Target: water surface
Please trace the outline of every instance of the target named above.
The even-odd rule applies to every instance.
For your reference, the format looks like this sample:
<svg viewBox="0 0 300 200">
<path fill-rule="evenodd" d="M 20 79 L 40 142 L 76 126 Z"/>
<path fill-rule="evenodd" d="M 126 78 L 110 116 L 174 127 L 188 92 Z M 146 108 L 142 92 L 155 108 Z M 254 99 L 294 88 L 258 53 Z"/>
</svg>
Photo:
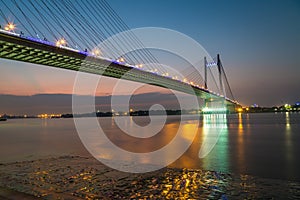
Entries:
<svg viewBox="0 0 300 200">
<path fill-rule="evenodd" d="M 299 157 L 300 149 L 300 113 L 272 113 L 264 114 L 260 113 L 258 114 L 240 114 L 228 115 L 221 121 L 222 130 L 217 143 L 209 154 L 202 159 L 198 158 L 199 151 L 205 140 L 210 137 L 209 130 L 215 126 L 212 117 L 202 116 L 189 116 L 185 123 L 184 134 L 185 140 L 191 140 L 190 135 L 191 130 L 197 123 L 197 133 L 190 148 L 178 160 L 171 164 L 171 167 L 182 168 L 190 168 L 210 170 L 240 174 L 248 174 L 261 177 L 270 178 L 274 178 L 300 181 L 300 161 Z M 8 162 L 64 155 L 74 155 L 89 156 L 89 154 L 82 144 L 76 131 L 73 119 L 16 119 L 0 123 L 0 162 Z M 142 141 L 122 133 L 116 124 L 113 118 L 98 118 L 99 122 L 111 140 L 120 147 L 129 151 L 138 152 L 147 152 L 159 149 L 170 142 L 174 137 L 179 126 L 180 116 L 170 116 L 164 128 L 156 135 L 150 138 L 146 138 Z M 149 118 L 145 117 L 135 117 L 130 119 L 140 125 L 146 126 L 149 122 Z M 160 159 L 166 159 L 168 155 L 162 155 Z"/>
</svg>

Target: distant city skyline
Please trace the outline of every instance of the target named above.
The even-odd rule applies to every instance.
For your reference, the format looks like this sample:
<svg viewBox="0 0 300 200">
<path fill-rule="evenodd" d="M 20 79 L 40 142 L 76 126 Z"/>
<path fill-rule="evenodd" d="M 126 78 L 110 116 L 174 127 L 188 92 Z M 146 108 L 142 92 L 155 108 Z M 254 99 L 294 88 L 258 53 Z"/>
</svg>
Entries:
<svg viewBox="0 0 300 200">
<path fill-rule="evenodd" d="M 120 0 L 109 0 L 110 4 L 130 28 L 148 27 L 148 26 L 169 28 L 184 33 L 199 42 L 213 56 L 220 53 L 231 86 L 236 99 L 243 105 L 250 105 L 255 104 L 266 106 L 281 105 L 285 103 L 292 104 L 300 100 L 298 89 L 300 85 L 299 77 L 300 69 L 299 65 L 300 61 L 300 1 L 273 1 L 269 0 L 259 1 L 196 1 L 164 0 L 143 1 L 133 0 L 126 3 Z M 40 67 L 32 64 L 16 62 L 0 59 L 0 94 L 9 94 L 19 96 L 28 96 L 38 94 L 72 94 L 76 72 L 46 67 Z M 96 95 L 101 96 L 110 95 L 114 80 L 110 78 L 105 78 L 101 90 L 97 90 Z M 138 92 L 141 93 L 165 92 L 164 90 L 153 86 L 148 86 Z M 0 110 L 3 109 L 0 98 Z M 127 94 L 125 86 L 123 95 Z M 1 25 L 6 22 L 0 21 Z M 51 100 L 56 101 L 54 96 Z"/>
</svg>

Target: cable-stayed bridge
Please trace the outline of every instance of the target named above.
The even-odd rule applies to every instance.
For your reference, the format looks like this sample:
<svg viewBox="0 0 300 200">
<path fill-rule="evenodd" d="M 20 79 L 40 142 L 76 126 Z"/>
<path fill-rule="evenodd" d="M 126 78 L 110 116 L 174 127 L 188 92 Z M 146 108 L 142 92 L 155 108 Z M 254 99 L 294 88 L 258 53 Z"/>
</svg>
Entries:
<svg viewBox="0 0 300 200">
<path fill-rule="evenodd" d="M 177 78 L 177 76 L 169 74 L 159 63 L 149 50 L 145 49 L 141 41 L 133 34 L 129 32 L 117 41 L 108 45 L 105 52 L 103 49 L 97 49 L 97 44 L 112 34 L 121 31 L 127 30 L 129 28 L 114 11 L 105 0 L 95 2 L 92 6 L 83 2 L 66 0 L 62 1 L 55 0 L 51 1 L 43 0 L 39 1 L 31 0 L 17 2 L 13 0 L 8 4 L 0 0 L 0 2 L 4 5 L 0 7 L 0 12 L 5 24 L 0 29 L 0 58 L 20 61 L 95 74 L 149 84 L 171 89 L 200 97 L 205 100 L 206 107 L 210 107 L 211 103 L 216 102 L 222 102 L 227 108 L 233 112 L 236 108 L 240 106 L 234 99 L 219 54 L 214 62 L 207 62 L 206 58 L 203 58 L 204 68 L 204 78 L 199 81 L 199 76 L 195 76 L 196 72 L 193 70 L 188 71 L 183 79 Z M 208 74 L 212 66 L 216 66 L 218 71 L 218 92 L 214 92 L 208 89 Z M 120 56 L 120 48 L 125 45 L 134 45 L 140 49 L 136 54 Z M 17 22 L 16 24 L 6 17 L 5 11 L 10 11 L 10 16 L 14 17 Z M 24 29 L 17 31 L 15 24 L 21 25 Z M 156 63 L 150 66 L 144 66 L 139 63 Z M 19 13 L 11 12 L 18 9 Z M 79 7 L 74 3 L 78 3 L 82 6 Z M 219 108 L 217 111 L 226 111 Z M 119 47 L 114 44 L 120 43 Z M 83 27 L 82 23 L 88 25 Z M 48 35 L 43 33 L 48 31 Z M 47 39 L 49 34 L 51 39 Z"/>
</svg>

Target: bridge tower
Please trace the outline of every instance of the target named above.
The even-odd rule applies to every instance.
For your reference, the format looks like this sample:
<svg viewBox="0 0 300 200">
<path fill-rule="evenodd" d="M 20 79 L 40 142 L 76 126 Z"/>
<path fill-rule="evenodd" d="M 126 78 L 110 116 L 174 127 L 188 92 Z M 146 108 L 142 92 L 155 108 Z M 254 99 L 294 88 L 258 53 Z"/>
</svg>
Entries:
<svg viewBox="0 0 300 200">
<path fill-rule="evenodd" d="M 222 74 L 222 70 L 223 72 L 220 58 L 220 56 L 221 55 L 217 54 L 217 63 L 219 78 L 219 83 L 220 93 L 224 95 L 225 96 L 226 96 L 225 93 L 225 91 L 223 87 Z"/>
<path fill-rule="evenodd" d="M 217 54 L 217 65 L 218 69 L 219 85 L 221 94 L 223 94 L 225 96 L 223 85 L 222 76 L 222 67 L 221 63 L 220 56 L 221 55 Z M 206 57 L 204 57 L 204 85 L 205 89 L 208 89 L 207 72 L 208 63 Z"/>
<path fill-rule="evenodd" d="M 225 99 L 226 95 L 226 93 L 223 82 L 223 77 L 225 77 L 226 82 L 227 80 L 221 61 L 220 56 L 221 55 L 217 54 L 217 60 L 216 64 L 218 71 L 218 76 L 219 82 L 218 80 L 220 93 L 221 94 L 225 97 L 215 98 L 210 98 L 204 99 L 204 105 L 203 112 L 212 113 L 223 113 L 228 112 L 233 113 L 231 112 L 236 112 L 236 106 L 234 105 L 227 104 Z M 206 57 L 204 57 L 204 85 L 205 89 L 208 89 L 207 68 L 209 67 Z"/>
<path fill-rule="evenodd" d="M 208 89 L 207 82 L 207 60 L 205 56 L 204 58 L 204 74 L 205 76 L 204 81 L 204 85 L 205 89 Z"/>
</svg>

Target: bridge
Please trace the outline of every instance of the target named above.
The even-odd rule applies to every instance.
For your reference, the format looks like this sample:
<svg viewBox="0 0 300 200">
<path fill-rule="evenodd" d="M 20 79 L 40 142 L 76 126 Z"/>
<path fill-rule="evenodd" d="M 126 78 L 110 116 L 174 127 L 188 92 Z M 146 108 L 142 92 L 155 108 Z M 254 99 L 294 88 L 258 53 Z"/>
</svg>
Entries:
<svg viewBox="0 0 300 200">
<path fill-rule="evenodd" d="M 15 25 L 8 22 L 4 28 L 0 28 L 0 58 L 25 62 L 59 68 L 78 71 L 106 76 L 121 79 L 148 84 L 170 89 L 197 96 L 205 100 L 205 107 L 202 111 L 211 112 L 210 105 L 215 102 L 222 102 L 225 107 L 231 112 L 234 112 L 240 106 L 238 102 L 225 96 L 224 94 L 219 94 L 208 89 L 207 82 L 207 71 L 212 63 L 208 63 L 204 57 L 205 76 L 204 74 L 205 80 L 201 85 L 190 81 L 177 79 L 166 74 L 160 74 L 155 71 L 145 70 L 137 65 L 128 64 L 123 59 L 111 59 L 97 55 L 91 51 L 86 50 L 80 50 L 64 45 L 65 41 L 63 40 L 59 40 L 55 42 L 51 42 L 46 39 L 42 39 L 24 34 L 23 32 L 17 33 L 14 31 Z M 220 88 L 223 88 L 223 76 L 227 79 L 219 55 L 218 54 L 216 64 L 219 74 L 219 84 Z M 221 108 L 217 112 L 222 111 L 226 111 Z"/>
</svg>

